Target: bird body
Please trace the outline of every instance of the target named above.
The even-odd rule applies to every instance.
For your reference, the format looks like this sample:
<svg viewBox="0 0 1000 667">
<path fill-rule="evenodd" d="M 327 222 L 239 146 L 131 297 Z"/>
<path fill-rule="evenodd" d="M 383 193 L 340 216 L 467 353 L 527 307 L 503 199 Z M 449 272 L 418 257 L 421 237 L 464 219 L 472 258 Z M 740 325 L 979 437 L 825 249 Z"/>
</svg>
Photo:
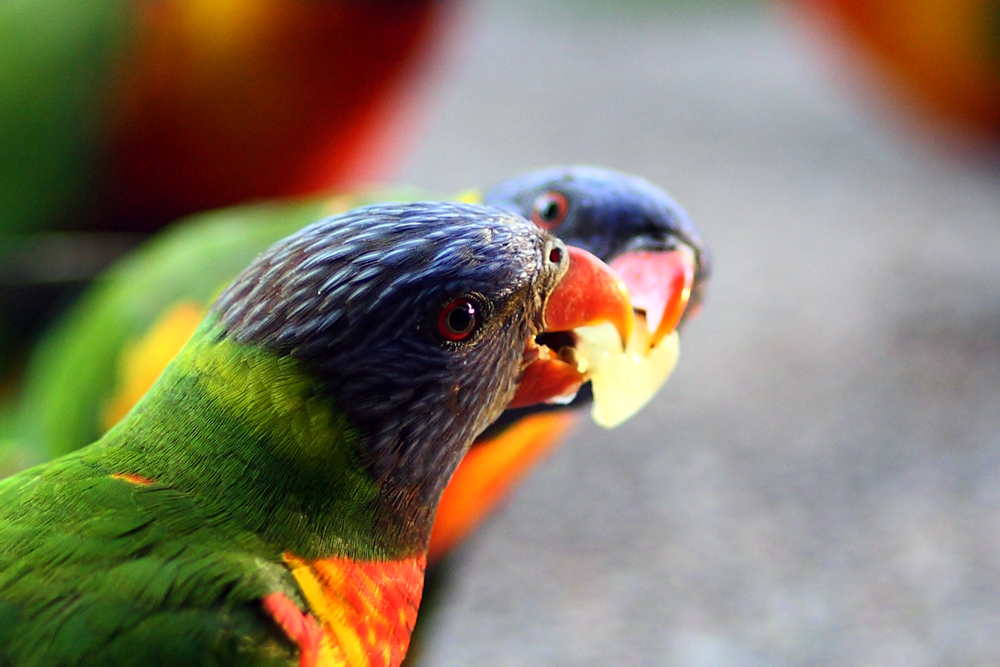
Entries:
<svg viewBox="0 0 1000 667">
<path fill-rule="evenodd" d="M 178 646 L 150 648 L 167 664 L 217 651 L 220 660 L 237 660 L 237 649 L 226 628 L 254 643 L 268 636 L 276 652 L 282 645 L 273 629 L 267 634 L 255 618 L 257 602 L 276 593 L 305 606 L 294 576 L 283 564 L 286 558 L 315 559 L 330 552 L 359 559 L 406 550 L 376 538 L 372 483 L 348 459 L 349 450 L 329 443 L 346 443 L 358 437 L 335 412 L 313 399 L 304 398 L 313 382 L 291 361 L 228 342 L 210 343 L 211 329 L 204 330 L 174 362 L 169 372 L 126 419 L 99 441 L 73 456 L 8 479 L 0 487 L 3 515 L 0 530 L 4 558 L 0 564 L 0 604 L 8 611 L 7 636 L 0 641 L 15 664 L 117 664 L 127 653 L 136 665 L 155 655 L 135 652 L 143 636 L 171 636 Z M 71 641 L 60 641 L 60 633 L 75 623 L 81 626 Z M 119 591 L 117 600 L 107 601 L 108 591 Z"/>
<path fill-rule="evenodd" d="M 254 261 L 216 300 L 188 343 L 134 408 L 97 443 L 0 481 L 0 665 L 398 665 L 406 651 L 419 600 L 431 524 L 443 488 L 474 438 L 520 390 L 522 370 L 534 362 L 535 335 L 607 320 L 626 333 L 632 310 L 611 270 L 511 214 L 479 206 L 428 203 L 369 207 L 318 222 L 274 245 Z M 568 310 L 563 295 L 579 280 L 603 290 L 585 314 Z"/>
<path fill-rule="evenodd" d="M 348 447 L 329 448 L 330 443 L 349 443 L 360 436 L 333 409 L 307 396 L 314 382 L 290 361 L 227 342 L 209 344 L 210 328 L 174 362 L 173 368 L 128 418 L 98 443 L 35 474 L 22 474 L 3 483 L 1 540 L 6 546 L 0 569 L 0 606 L 18 608 L 8 636 L 0 639 L 11 655 L 29 654 L 28 664 L 145 664 L 144 660 L 201 664 L 199 655 L 217 653 L 222 664 L 263 664 L 240 656 L 235 642 L 264 642 L 290 659 L 294 652 L 272 628 L 260 627 L 258 605 L 270 598 L 270 614 L 288 625 L 289 602 L 279 606 L 276 596 L 289 601 L 303 618 L 314 617 L 317 664 L 397 665 L 405 650 L 419 604 L 424 559 L 417 544 L 380 529 L 374 484 L 351 459 Z M 143 637 L 162 635 L 178 646 L 154 644 L 150 654 L 134 653 Z M 71 642 L 61 642 L 59 634 L 79 616 L 83 625 Z M 311 650 L 303 634 L 285 629 L 301 653 Z M 396 661 L 374 661 L 368 656 L 392 647 Z M 380 628 L 380 637 L 362 647 L 368 628 Z M 108 590 L 116 590 L 120 609 L 108 608 Z M 45 624 L 43 633 L 25 632 L 24 623 Z M 10 562 L 11 544 L 21 565 Z M 353 650 L 352 659 L 332 656 Z"/>
</svg>

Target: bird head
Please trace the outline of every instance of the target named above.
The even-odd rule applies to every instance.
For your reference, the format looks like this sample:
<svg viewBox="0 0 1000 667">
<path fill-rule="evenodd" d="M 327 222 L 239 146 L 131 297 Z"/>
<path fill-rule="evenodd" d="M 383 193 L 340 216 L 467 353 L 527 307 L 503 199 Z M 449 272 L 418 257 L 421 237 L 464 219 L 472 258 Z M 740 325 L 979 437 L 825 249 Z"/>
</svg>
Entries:
<svg viewBox="0 0 1000 667">
<path fill-rule="evenodd" d="M 357 456 L 369 475 L 401 505 L 404 499 L 432 510 L 450 475 L 474 437 L 496 418 L 515 395 L 529 395 L 534 402 L 564 391 L 567 375 L 579 386 L 587 378 L 571 364 L 563 363 L 538 338 L 602 322 L 611 322 L 622 344 L 629 336 L 633 314 L 624 287 L 611 270 L 588 252 L 570 247 L 544 230 L 519 217 L 495 208 L 464 204 L 418 203 L 373 205 L 315 223 L 266 250 L 226 289 L 212 307 L 223 337 L 296 359 L 316 382 L 316 389 L 361 434 Z"/>
<path fill-rule="evenodd" d="M 578 406 L 595 399 L 592 411 L 595 421 L 609 427 L 620 424 L 647 403 L 674 369 L 679 351 L 677 329 L 699 309 L 710 270 L 710 256 L 697 229 L 670 196 L 644 179 L 603 168 L 573 166 L 538 170 L 509 180 L 485 192 L 483 202 L 524 216 L 571 245 L 586 249 L 608 263 L 625 283 L 636 314 L 636 333 L 629 348 L 621 354 L 604 355 L 610 331 L 597 329 L 581 329 L 571 341 L 574 353 L 582 353 L 581 367 L 589 366 L 596 377 L 578 396 L 568 395 L 569 405 Z M 490 431 L 494 433 L 525 414 L 517 402 Z M 532 406 L 527 410 L 560 409 L 561 405 Z"/>
<path fill-rule="evenodd" d="M 484 203 L 519 214 L 554 234 L 567 243 L 587 250 L 615 268 L 625 282 L 634 306 L 648 322 L 657 342 L 698 310 L 711 272 L 711 257 L 699 232 L 684 211 L 668 194 L 642 178 L 603 168 L 580 166 L 570 166 L 533 171 L 506 181 L 487 191 L 483 198 Z M 690 293 L 683 301 L 674 293 L 685 290 Z"/>
</svg>

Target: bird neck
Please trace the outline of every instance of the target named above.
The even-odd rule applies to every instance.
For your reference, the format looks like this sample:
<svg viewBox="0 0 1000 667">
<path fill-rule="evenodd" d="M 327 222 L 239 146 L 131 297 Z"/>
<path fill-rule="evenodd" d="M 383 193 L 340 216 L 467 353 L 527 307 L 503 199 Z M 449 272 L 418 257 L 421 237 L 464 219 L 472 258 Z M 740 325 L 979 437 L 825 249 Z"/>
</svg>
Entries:
<svg viewBox="0 0 1000 667">
<path fill-rule="evenodd" d="M 190 494 L 207 513 L 224 513 L 282 553 L 288 551 L 307 559 L 342 557 L 366 560 L 386 560 L 421 556 L 426 549 L 434 508 L 408 507 L 388 483 L 375 483 L 362 459 L 364 438 L 295 358 L 226 339 L 208 319 L 148 393 L 105 438 L 103 461 L 117 471 L 162 483 Z"/>
</svg>

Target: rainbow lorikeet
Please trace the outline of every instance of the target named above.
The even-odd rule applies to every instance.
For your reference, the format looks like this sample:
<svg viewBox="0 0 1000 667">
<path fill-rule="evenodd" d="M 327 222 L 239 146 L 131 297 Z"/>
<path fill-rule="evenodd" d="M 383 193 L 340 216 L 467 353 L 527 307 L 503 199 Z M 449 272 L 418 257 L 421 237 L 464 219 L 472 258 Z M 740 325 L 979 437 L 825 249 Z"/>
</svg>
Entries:
<svg viewBox="0 0 1000 667">
<path fill-rule="evenodd" d="M 275 244 L 256 259 L 215 301 L 190 341 L 136 407 L 96 444 L 0 481 L 0 665 L 165 665 L 398 665 L 403 658 L 418 607 L 432 518 L 443 488 L 473 438 L 522 392 L 545 399 L 537 385 L 549 370 L 564 377 L 567 364 L 545 351 L 540 337 L 606 321 L 626 343 L 634 314 L 621 281 L 591 253 L 568 246 L 522 218 L 486 206 L 426 203 L 374 205 L 320 221 Z"/>
<path fill-rule="evenodd" d="M 42 343 L 29 367 L 16 440 L 25 446 L 8 448 L 4 466 L 9 471 L 65 453 L 94 440 L 121 418 L 147 389 L 190 336 L 204 315 L 204 304 L 263 247 L 317 217 L 373 200 L 427 198 L 426 192 L 397 190 L 240 207 L 197 216 L 172 228 L 103 277 Z M 676 327 L 699 306 L 710 269 L 709 257 L 699 234 L 680 207 L 660 189 L 639 178 L 610 170 L 587 167 L 561 167 L 525 173 L 484 192 L 466 192 L 461 198 L 487 202 L 530 219 L 574 245 L 587 249 L 619 269 L 637 309 L 637 332 L 652 336 L 652 344 L 632 356 L 644 362 L 625 365 L 626 380 L 612 384 L 609 393 L 626 393 L 638 384 L 633 375 L 654 368 L 645 390 L 647 398 L 669 374 L 677 348 Z M 442 556 L 470 532 L 494 508 L 516 482 L 565 436 L 593 395 L 586 389 L 571 403 L 511 409 L 477 441 L 449 485 L 438 512 L 431 548 L 432 559 Z"/>
</svg>

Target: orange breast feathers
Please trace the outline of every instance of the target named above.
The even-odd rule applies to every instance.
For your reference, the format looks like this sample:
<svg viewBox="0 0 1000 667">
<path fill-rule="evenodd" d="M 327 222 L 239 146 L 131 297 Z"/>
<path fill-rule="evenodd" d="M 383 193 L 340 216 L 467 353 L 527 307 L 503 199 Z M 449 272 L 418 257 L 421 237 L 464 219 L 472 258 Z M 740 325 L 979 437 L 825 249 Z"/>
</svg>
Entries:
<svg viewBox="0 0 1000 667">
<path fill-rule="evenodd" d="M 289 553 L 283 556 L 313 613 L 304 616 L 280 593 L 264 599 L 264 607 L 300 648 L 300 667 L 397 667 L 405 657 L 422 593 L 426 560 L 423 556 L 399 561 L 381 562 L 358 562 L 341 558 L 307 561 Z"/>
</svg>

